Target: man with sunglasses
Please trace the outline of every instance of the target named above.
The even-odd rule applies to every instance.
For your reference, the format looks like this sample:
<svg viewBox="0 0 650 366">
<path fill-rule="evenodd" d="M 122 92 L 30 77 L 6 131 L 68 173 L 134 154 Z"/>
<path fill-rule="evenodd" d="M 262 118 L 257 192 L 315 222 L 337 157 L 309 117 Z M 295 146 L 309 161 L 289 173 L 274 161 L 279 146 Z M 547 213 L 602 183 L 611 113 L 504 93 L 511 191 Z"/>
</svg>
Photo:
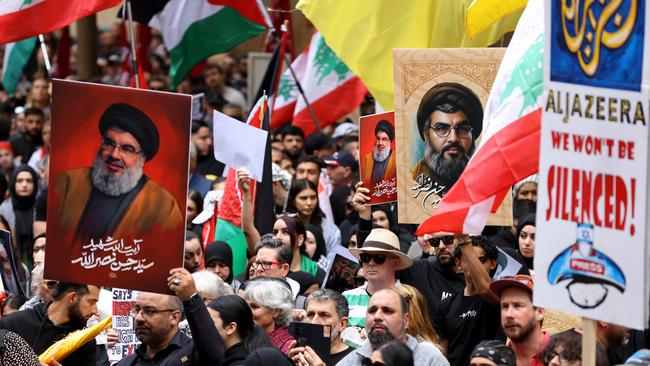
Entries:
<svg viewBox="0 0 650 366">
<path fill-rule="evenodd" d="M 490 289 L 491 278 L 497 267 L 498 249 L 486 236 L 476 236 L 458 235 L 459 242 L 453 252 L 453 259 L 465 277 L 465 285 L 464 289 L 441 301 L 436 317 L 432 319 L 435 330 L 447 346 L 449 362 L 454 365 L 469 365 L 471 352 L 480 341 L 487 339 L 495 339 L 500 328 L 498 298 Z"/>
<path fill-rule="evenodd" d="M 440 200 L 457 180 L 463 171 L 475 149 L 475 141 L 482 131 L 483 109 L 480 100 L 472 90 L 458 83 L 440 83 L 431 88 L 422 98 L 417 113 L 417 128 L 424 145 L 424 153 L 422 158 L 411 170 L 414 187 L 422 201 L 423 209 L 428 212 L 435 208 Z"/>
<path fill-rule="evenodd" d="M 342 294 L 349 303 L 349 325 L 361 328 L 365 327 L 366 311 L 371 296 L 378 291 L 390 288 L 398 282 L 395 275 L 396 271 L 410 267 L 412 263 L 412 259 L 400 251 L 400 245 L 398 237 L 390 230 L 377 228 L 372 230 L 365 240 L 362 248 L 350 248 L 351 253 L 362 263 L 367 282 L 362 286 L 346 291 Z"/>
<path fill-rule="evenodd" d="M 421 292 L 427 300 L 429 314 L 431 319 L 436 318 L 441 301 L 462 290 L 465 286 L 465 281 L 460 269 L 456 265 L 453 253 L 459 241 L 454 235 L 447 233 L 436 233 L 427 238 L 429 245 L 434 249 L 435 258 L 423 256 L 413 261 L 411 266 L 397 272 L 396 276 L 402 283 L 414 286 Z M 371 209 L 368 203 L 370 198 L 369 189 L 362 186 L 363 182 L 359 182 L 356 186 L 356 191 L 352 201 L 354 209 L 359 213 L 359 220 L 357 232 L 357 242 L 363 244 L 372 229 L 371 214 Z"/>
<path fill-rule="evenodd" d="M 149 230 L 161 230 L 162 234 L 181 231 L 184 226 L 183 216 L 174 197 L 161 186 L 143 174 L 143 166 L 155 156 L 159 147 L 159 133 L 153 121 L 141 110 L 129 104 L 117 103 L 109 106 L 101 116 L 98 127 L 101 138 L 97 154 L 92 167 L 69 170 L 62 173 L 57 177 L 54 189 L 57 197 L 61 202 L 59 209 L 59 218 L 64 231 L 63 242 L 87 244 L 92 238 L 96 242 L 106 240 L 108 236 L 129 241 L 134 238 L 139 238 Z"/>
</svg>

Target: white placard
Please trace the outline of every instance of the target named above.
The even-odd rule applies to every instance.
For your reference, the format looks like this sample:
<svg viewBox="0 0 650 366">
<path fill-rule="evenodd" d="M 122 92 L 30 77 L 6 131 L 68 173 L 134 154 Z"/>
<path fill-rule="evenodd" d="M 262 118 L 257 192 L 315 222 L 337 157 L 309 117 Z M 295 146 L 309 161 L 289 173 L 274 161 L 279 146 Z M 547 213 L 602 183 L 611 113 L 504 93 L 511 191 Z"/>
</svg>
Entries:
<svg viewBox="0 0 650 366">
<path fill-rule="evenodd" d="M 648 324 L 648 254 L 647 233 L 648 113 L 648 36 L 644 37 L 645 21 L 648 17 L 647 9 L 633 1 L 623 1 L 618 6 L 608 3 L 606 10 L 601 2 L 585 3 L 578 1 L 574 12 L 562 2 L 550 1 L 546 3 L 546 35 L 544 84 L 546 101 L 543 109 L 537 215 L 534 304 L 591 318 L 640 329 Z"/>
<path fill-rule="evenodd" d="M 237 120 L 214 110 L 213 117 L 214 153 L 215 159 L 237 170 L 244 168 L 250 173 L 250 177 L 261 183 L 262 181 L 264 162 L 268 132 Z"/>
<path fill-rule="evenodd" d="M 112 327 L 118 334 L 118 342 L 112 347 L 107 349 L 108 357 L 110 362 L 116 362 L 123 358 L 133 354 L 141 342 L 137 338 L 135 332 L 135 319 L 131 312 L 137 302 L 139 295 L 139 291 L 113 288 L 112 292 L 113 298 L 113 312 Z"/>
</svg>

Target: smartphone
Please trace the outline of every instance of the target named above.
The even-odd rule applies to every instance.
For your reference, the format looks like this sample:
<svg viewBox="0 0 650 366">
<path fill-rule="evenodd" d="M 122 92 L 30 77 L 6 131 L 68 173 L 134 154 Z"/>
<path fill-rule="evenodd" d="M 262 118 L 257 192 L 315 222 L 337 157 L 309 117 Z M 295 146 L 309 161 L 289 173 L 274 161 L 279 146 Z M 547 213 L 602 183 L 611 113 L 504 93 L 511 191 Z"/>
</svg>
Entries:
<svg viewBox="0 0 650 366">
<path fill-rule="evenodd" d="M 325 326 L 319 324 L 315 324 L 304 322 L 292 322 L 289 326 L 289 333 L 296 339 L 298 347 L 304 347 L 308 346 L 312 348 L 325 364 L 329 364 L 330 358 L 330 337 L 325 335 Z"/>
</svg>

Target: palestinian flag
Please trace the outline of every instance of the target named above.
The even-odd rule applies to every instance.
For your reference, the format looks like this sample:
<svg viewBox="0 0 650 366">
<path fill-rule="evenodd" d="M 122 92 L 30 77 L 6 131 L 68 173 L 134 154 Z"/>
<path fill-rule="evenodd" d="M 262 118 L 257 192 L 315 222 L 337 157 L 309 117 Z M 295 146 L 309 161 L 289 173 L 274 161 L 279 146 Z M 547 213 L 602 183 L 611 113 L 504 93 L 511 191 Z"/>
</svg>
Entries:
<svg viewBox="0 0 650 366">
<path fill-rule="evenodd" d="M 2 84 L 4 88 L 10 96 L 13 96 L 18 83 L 21 77 L 23 69 L 29 60 L 34 50 L 36 43 L 36 37 L 34 37 L 5 45 L 2 78 Z"/>
<path fill-rule="evenodd" d="M 176 87 L 182 80 L 193 66 L 214 54 L 226 52 L 242 42 L 263 33 L 272 26 L 270 19 L 260 0 L 131 0 L 134 20 L 160 30 L 165 44 L 170 53 L 171 62 L 170 73 L 172 88 Z"/>
<path fill-rule="evenodd" d="M 105 9 L 120 5 L 123 0 L 84 0 L 80 1 L 62 0 L 2 0 L 0 4 L 0 45 L 18 41 L 41 34 L 53 32 L 79 19 Z"/>
<path fill-rule="evenodd" d="M 360 106 L 367 92 L 366 88 L 360 78 L 355 75 L 338 57 L 329 47 L 320 33 L 315 33 L 312 38 L 309 47 L 307 64 L 305 72 L 300 81 L 307 99 L 315 113 L 321 128 L 331 125 Z M 308 135 L 316 131 L 316 126 L 302 98 L 298 98 L 294 111 L 292 124 L 299 127 Z"/>
<path fill-rule="evenodd" d="M 543 17 L 539 16 L 544 13 L 544 5 L 542 0 L 530 0 L 521 17 L 499 69 L 486 106 L 484 120 L 484 131 L 480 145 L 457 182 L 444 197 L 435 213 L 422 223 L 415 235 L 444 231 L 456 233 L 478 234 L 482 232 L 490 212 L 495 212 L 512 185 L 538 171 L 540 147 L 541 109 L 543 97 L 544 31 Z"/>
</svg>

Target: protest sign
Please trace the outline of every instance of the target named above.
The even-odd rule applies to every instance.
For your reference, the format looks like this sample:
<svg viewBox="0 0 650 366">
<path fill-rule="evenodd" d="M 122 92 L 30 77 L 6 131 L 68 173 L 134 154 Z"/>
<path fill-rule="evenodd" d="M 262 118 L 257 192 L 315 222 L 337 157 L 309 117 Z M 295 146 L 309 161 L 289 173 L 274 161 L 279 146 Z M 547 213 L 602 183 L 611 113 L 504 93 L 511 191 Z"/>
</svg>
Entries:
<svg viewBox="0 0 650 366">
<path fill-rule="evenodd" d="M 544 83 L 546 101 L 544 106 L 541 134 L 536 246 L 534 264 L 536 275 L 534 305 L 556 309 L 589 318 L 641 329 L 647 327 L 648 311 L 648 274 L 647 213 L 648 140 L 647 121 L 649 93 L 647 83 L 650 76 L 647 69 L 649 44 L 645 22 L 647 11 L 640 1 L 624 1 L 619 3 L 575 2 L 569 7 L 559 2 L 546 2 L 546 45 Z"/>
<path fill-rule="evenodd" d="M 398 219 L 400 223 L 420 224 L 434 212 L 442 199 L 459 177 L 476 148 L 482 129 L 483 109 L 505 50 L 497 48 L 473 49 L 394 49 L 395 116 L 397 160 Z M 497 212 L 488 218 L 487 225 L 511 226 L 512 199 L 508 194 Z M 449 113 L 439 110 L 443 104 L 455 105 L 451 108 L 444 107 Z M 431 119 L 435 113 L 436 119 Z"/>
<path fill-rule="evenodd" d="M 342 246 L 337 246 L 328 254 L 327 261 L 328 265 L 325 277 L 323 281 L 322 288 L 332 289 L 340 293 L 347 290 L 357 287 L 355 280 L 356 273 L 360 266 L 358 259 L 353 256 L 349 249 Z"/>
<path fill-rule="evenodd" d="M 184 238 L 191 109 L 192 98 L 188 95 L 116 87 L 59 80 L 53 80 L 51 152 L 48 205 L 48 247 L 45 264 L 45 278 L 77 283 L 84 283 L 162 293 L 169 293 L 165 279 L 171 268 L 182 267 Z"/>
<path fill-rule="evenodd" d="M 243 169 L 250 173 L 250 177 L 261 183 L 263 177 L 264 159 L 259 158 L 265 156 L 268 131 L 242 122 L 220 112 L 214 110 L 213 117 L 214 155 L 215 159 L 236 170 Z"/>
<path fill-rule="evenodd" d="M 20 263 L 20 257 L 18 262 L 15 261 L 15 257 L 13 251 L 12 241 L 10 232 L 6 230 L 0 230 L 0 266 L 2 267 L 0 272 L 4 290 L 13 293 L 25 295 L 25 290 L 22 282 L 26 281 L 24 272 L 21 267 L 21 275 L 19 275 L 16 263 Z"/>
<path fill-rule="evenodd" d="M 138 291 L 114 288 L 112 291 L 113 302 L 112 303 L 112 313 L 113 321 L 112 329 L 117 332 L 118 340 L 114 346 L 107 349 L 109 362 L 118 362 L 123 358 L 133 354 L 140 343 L 135 333 L 135 315 L 133 311 L 137 303 L 139 295 Z"/>
<path fill-rule="evenodd" d="M 377 204 L 397 201 L 395 134 L 394 112 L 387 112 L 378 114 L 364 116 L 360 118 L 360 176 L 365 188 L 370 188 L 370 204 Z"/>
</svg>

